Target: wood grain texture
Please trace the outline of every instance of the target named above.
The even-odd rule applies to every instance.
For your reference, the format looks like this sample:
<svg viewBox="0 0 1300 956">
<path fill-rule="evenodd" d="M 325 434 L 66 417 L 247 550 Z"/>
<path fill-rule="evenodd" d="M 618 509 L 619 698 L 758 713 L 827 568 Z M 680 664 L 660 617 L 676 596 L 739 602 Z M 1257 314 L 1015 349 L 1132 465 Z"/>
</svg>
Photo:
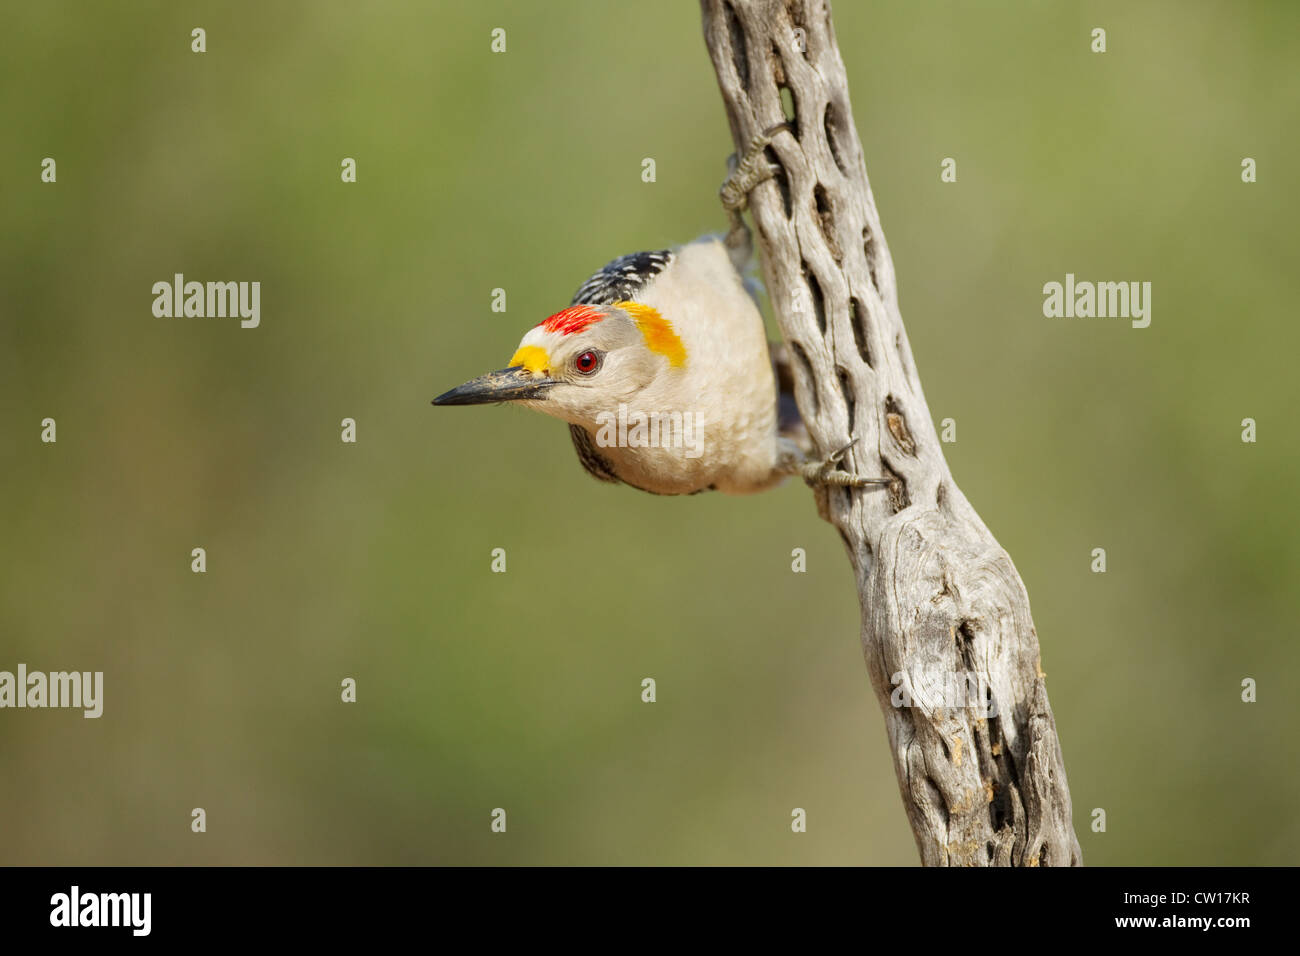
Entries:
<svg viewBox="0 0 1300 956">
<path fill-rule="evenodd" d="M 778 132 L 768 150 L 781 170 L 749 197 L 769 295 L 793 359 L 796 399 L 814 444 L 823 457 L 857 438 L 844 467 L 856 474 L 896 478 L 888 489 L 818 489 L 819 510 L 841 533 L 854 568 L 861 601 L 862 641 L 868 672 L 883 711 L 903 800 L 924 865 L 1081 865 L 1062 755 L 1048 698 L 1026 591 L 1012 562 L 952 479 L 923 394 L 897 303 L 894 270 L 871 191 L 849 100 L 846 75 L 826 0 L 701 0 L 705 34 L 737 150 L 784 119 L 780 89 L 788 89 L 794 103 L 793 132 Z M 957 697 L 943 692 L 974 685 L 980 693 Z"/>
</svg>

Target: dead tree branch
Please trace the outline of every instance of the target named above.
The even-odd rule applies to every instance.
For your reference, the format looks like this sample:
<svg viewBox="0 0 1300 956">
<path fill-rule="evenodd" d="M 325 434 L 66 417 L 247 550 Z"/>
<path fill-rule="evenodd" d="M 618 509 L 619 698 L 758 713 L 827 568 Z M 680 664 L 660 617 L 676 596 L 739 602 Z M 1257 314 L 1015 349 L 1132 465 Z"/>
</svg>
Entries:
<svg viewBox="0 0 1300 956">
<path fill-rule="evenodd" d="M 822 493 L 821 508 L 843 537 L 859 584 L 864 656 L 886 723 L 899 785 L 924 865 L 1076 865 L 1082 856 L 1072 825 L 1070 797 L 1025 588 L 1013 564 L 952 479 L 930 416 L 897 304 L 894 270 L 866 173 L 849 100 L 846 76 L 826 0 L 701 0 L 706 41 L 716 72 L 737 150 L 784 119 L 781 89 L 793 96 L 793 133 L 779 132 L 770 148 L 782 171 L 756 188 L 750 198 L 769 294 L 794 361 L 796 397 L 811 436 L 823 457 L 858 438 L 843 467 L 855 473 L 896 478 L 888 490 L 834 488 Z M 986 711 L 965 691 L 974 686 Z"/>
</svg>

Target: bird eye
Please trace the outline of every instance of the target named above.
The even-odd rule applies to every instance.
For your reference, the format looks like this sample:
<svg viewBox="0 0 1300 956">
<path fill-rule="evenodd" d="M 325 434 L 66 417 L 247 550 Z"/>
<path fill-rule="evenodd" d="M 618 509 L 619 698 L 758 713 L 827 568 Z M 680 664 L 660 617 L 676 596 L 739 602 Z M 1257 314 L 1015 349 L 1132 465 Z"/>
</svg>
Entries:
<svg viewBox="0 0 1300 956">
<path fill-rule="evenodd" d="M 580 374 L 587 375 L 593 374 L 601 367 L 601 354 L 593 350 L 588 350 L 577 355 L 574 360 L 574 367 Z"/>
</svg>

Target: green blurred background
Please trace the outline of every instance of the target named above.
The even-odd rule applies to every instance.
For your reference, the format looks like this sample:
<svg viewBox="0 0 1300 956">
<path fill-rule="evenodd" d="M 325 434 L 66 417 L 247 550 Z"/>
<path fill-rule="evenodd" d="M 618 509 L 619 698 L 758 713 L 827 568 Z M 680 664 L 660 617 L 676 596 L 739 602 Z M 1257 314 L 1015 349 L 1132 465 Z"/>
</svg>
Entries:
<svg viewBox="0 0 1300 956">
<path fill-rule="evenodd" d="M 915 864 L 916 853 L 859 647 L 857 598 L 841 542 L 798 482 L 754 498 L 659 498 L 594 482 L 580 469 L 562 423 L 515 409 L 432 409 L 434 394 L 505 361 L 525 329 L 563 306 L 586 275 L 616 254 L 678 243 L 726 225 L 715 195 L 731 145 L 694 2 L 5 4 L 0 17 L 1 400 L 0 668 L 104 670 L 105 712 L 0 710 L 0 861 L 8 863 Z M 958 442 L 945 446 L 956 480 L 1016 562 L 1029 590 L 1088 864 L 1295 864 L 1300 847 L 1296 614 L 1296 244 L 1300 6 L 1289 4 L 839 2 L 835 21 L 872 181 L 897 269 L 902 307 L 932 413 L 957 420 Z M 1041 286 L 1069 272 L 1083 279 L 1152 281 L 1153 324 L 1043 318 Z M 153 318 L 151 285 L 179 271 L 196 280 L 260 280 L 262 327 L 243 331 L 235 320 Z M 1108 29 L 1108 53 L 1088 52 L 1094 26 Z M 492 808 L 508 809 L 508 833 L 489 832 Z M 190 550 L 207 548 L 208 573 L 190 573 Z M 808 810 L 808 833 L 790 833 L 791 808 Z M 1240 182 L 1242 157 L 1257 159 L 1259 183 Z M 357 159 L 358 183 L 340 183 L 341 158 Z M 939 162 L 957 158 L 958 183 L 940 183 Z M 344 416 L 358 420 L 358 444 L 339 441 Z M 206 808 L 208 833 L 190 833 L 191 808 Z M 507 53 L 489 52 L 491 28 L 507 29 Z M 1258 420 L 1259 443 L 1241 443 L 1242 418 Z M 1259 703 L 1239 701 L 1246 676 L 1259 680 Z M 1107 548 L 1109 572 L 1089 572 L 1094 547 Z M 43 157 L 57 159 L 57 184 L 39 182 Z M 57 419 L 58 444 L 39 442 L 44 417 Z M 658 680 L 658 703 L 639 701 L 644 676 Z M 508 573 L 488 573 L 495 547 L 507 549 Z M 808 550 L 808 574 L 791 573 L 793 547 Z M 358 680 L 358 703 L 340 702 L 342 678 Z M 207 53 L 189 51 L 193 27 L 207 29 Z M 1107 810 L 1107 833 L 1090 831 L 1093 807 Z M 641 182 L 642 158 L 657 160 L 657 183 Z M 495 287 L 507 289 L 508 312 L 489 310 Z"/>
</svg>

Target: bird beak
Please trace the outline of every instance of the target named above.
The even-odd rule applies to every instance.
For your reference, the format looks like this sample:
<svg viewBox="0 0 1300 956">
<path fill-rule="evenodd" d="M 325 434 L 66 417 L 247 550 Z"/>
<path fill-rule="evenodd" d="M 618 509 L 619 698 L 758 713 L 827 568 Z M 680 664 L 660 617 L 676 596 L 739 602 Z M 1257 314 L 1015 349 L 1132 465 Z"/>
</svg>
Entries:
<svg viewBox="0 0 1300 956">
<path fill-rule="evenodd" d="M 543 376 L 535 376 L 522 366 L 515 366 L 482 375 L 444 393 L 433 400 L 433 405 L 470 405 L 496 403 L 520 400 L 537 400 L 545 398 L 547 390 L 560 382 Z"/>
</svg>

